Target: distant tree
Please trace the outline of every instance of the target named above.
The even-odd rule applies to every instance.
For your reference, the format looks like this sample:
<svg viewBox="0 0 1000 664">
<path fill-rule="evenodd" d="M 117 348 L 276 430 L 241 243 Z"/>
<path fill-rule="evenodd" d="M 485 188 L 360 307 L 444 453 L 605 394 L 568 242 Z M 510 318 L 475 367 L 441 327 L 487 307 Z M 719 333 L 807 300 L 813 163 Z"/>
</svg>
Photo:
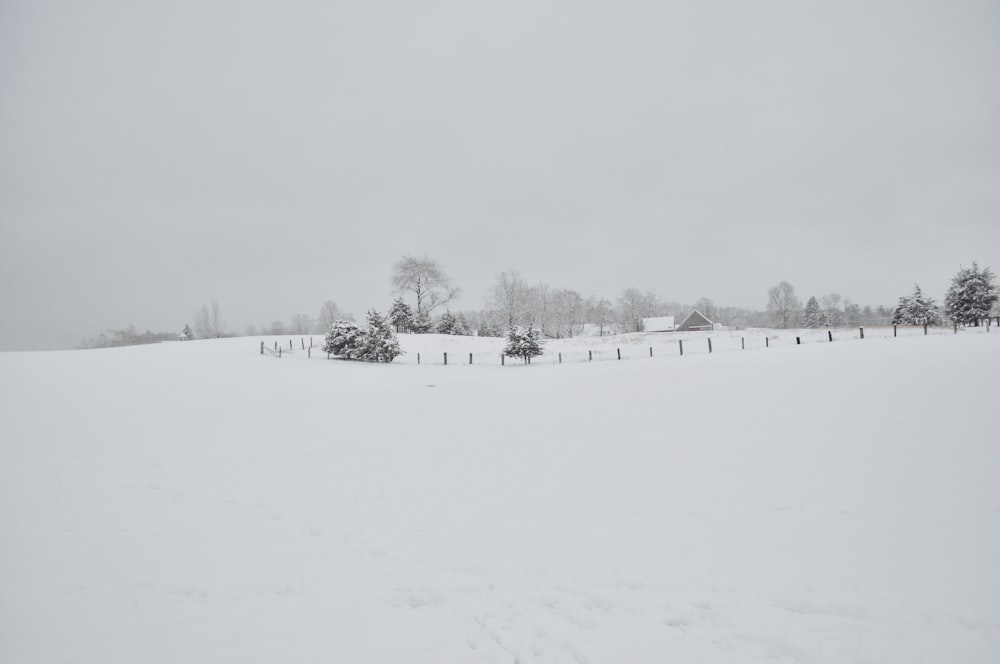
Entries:
<svg viewBox="0 0 1000 664">
<path fill-rule="evenodd" d="M 714 322 L 721 322 L 719 318 L 719 312 L 717 307 L 711 299 L 702 297 L 696 302 L 694 308 L 699 311 L 710 320 Z"/>
<path fill-rule="evenodd" d="M 943 325 L 943 319 L 933 299 L 924 297 L 918 284 L 914 284 L 913 295 L 900 297 L 897 307 L 893 313 L 892 324 L 917 325 Z"/>
<path fill-rule="evenodd" d="M 207 305 L 203 305 L 201 309 L 195 313 L 194 329 L 198 337 L 203 338 L 219 338 L 227 335 L 225 324 L 221 319 L 221 311 L 218 303 L 214 301 L 211 304 L 211 311 Z"/>
<path fill-rule="evenodd" d="M 348 359 L 360 359 L 364 351 L 364 338 L 365 334 L 353 321 L 339 320 L 333 324 L 326 335 L 323 350 L 330 354 Z"/>
<path fill-rule="evenodd" d="M 311 318 L 305 314 L 296 314 L 292 316 L 291 323 L 289 330 L 290 333 L 300 335 L 308 334 L 312 326 Z"/>
<path fill-rule="evenodd" d="M 794 292 L 794 287 L 787 282 L 783 281 L 776 286 L 769 289 L 768 294 L 769 298 L 767 310 L 773 325 L 786 329 L 796 324 L 799 315 L 800 303 Z"/>
<path fill-rule="evenodd" d="M 606 331 L 610 331 L 612 325 L 614 320 L 611 302 L 606 299 L 602 298 L 592 302 L 590 307 L 588 316 L 593 324 L 598 325 L 600 336 L 604 336 Z"/>
<path fill-rule="evenodd" d="M 419 258 L 404 254 L 394 265 L 390 282 L 399 294 L 410 293 L 414 294 L 416 305 L 416 316 L 421 313 L 430 315 L 433 310 L 448 303 L 457 296 L 459 289 L 451 285 L 451 280 L 437 261 L 427 256 Z"/>
<path fill-rule="evenodd" d="M 389 363 L 402 353 L 396 337 L 388 320 L 373 309 L 369 309 L 367 316 L 368 328 L 361 338 L 360 358 L 366 361 L 375 362 Z"/>
<path fill-rule="evenodd" d="M 491 289 L 489 299 L 490 303 L 501 315 L 505 324 L 509 327 L 525 320 L 529 304 L 529 287 L 515 270 L 510 272 L 502 272 Z"/>
<path fill-rule="evenodd" d="M 268 329 L 268 334 L 275 336 L 284 335 L 288 333 L 287 327 L 285 325 L 282 321 L 273 321 L 270 325 Z"/>
<path fill-rule="evenodd" d="M 803 312 L 801 323 L 802 327 L 807 328 L 820 328 L 826 325 L 827 320 L 817 300 L 814 296 L 809 298 Z"/>
<path fill-rule="evenodd" d="M 416 334 L 425 334 L 431 332 L 433 328 L 433 325 L 429 315 L 426 311 L 418 311 L 414 316 L 411 322 L 410 331 Z"/>
<path fill-rule="evenodd" d="M 841 300 L 841 296 L 837 293 L 831 293 L 821 297 L 820 302 L 825 320 L 824 326 L 829 326 L 838 327 L 843 325 L 845 320 L 844 312 L 840 309 L 839 304 Z"/>
<path fill-rule="evenodd" d="M 193 332 L 188 324 L 185 324 L 181 336 L 182 340 L 189 340 L 193 339 Z"/>
<path fill-rule="evenodd" d="M 389 317 L 397 333 L 408 332 L 412 324 L 413 318 L 413 314 L 408 304 L 401 297 L 397 297 L 393 302 L 390 309 Z"/>
<path fill-rule="evenodd" d="M 970 269 L 961 268 L 954 277 L 945 297 L 945 315 L 957 324 L 978 326 L 987 317 L 998 300 L 998 294 L 994 275 L 988 267 L 981 271 L 974 261 Z"/>
<path fill-rule="evenodd" d="M 482 320 L 478 329 L 478 337 L 501 337 L 503 336 L 500 330 L 485 320 Z"/>
<path fill-rule="evenodd" d="M 355 317 L 351 314 L 342 310 L 334 301 L 326 301 L 321 307 L 318 319 L 318 323 L 320 330 L 324 333 L 329 330 L 332 325 L 339 320 L 353 321 Z"/>
<path fill-rule="evenodd" d="M 456 317 L 451 312 L 446 310 L 446 312 L 440 316 L 436 326 L 436 332 L 440 334 L 455 334 Z"/>
<path fill-rule="evenodd" d="M 530 325 L 526 328 L 510 326 L 507 337 L 507 343 L 504 350 L 504 354 L 509 357 L 519 357 L 523 359 L 525 363 L 530 363 L 530 359 L 543 353 L 542 346 L 539 337 L 539 332 Z"/>
</svg>

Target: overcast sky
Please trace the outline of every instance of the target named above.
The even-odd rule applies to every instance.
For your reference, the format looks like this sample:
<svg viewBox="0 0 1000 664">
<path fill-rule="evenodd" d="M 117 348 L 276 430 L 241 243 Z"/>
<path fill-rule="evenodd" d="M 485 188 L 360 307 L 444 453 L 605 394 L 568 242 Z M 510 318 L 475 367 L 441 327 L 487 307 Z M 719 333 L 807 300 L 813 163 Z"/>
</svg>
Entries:
<svg viewBox="0 0 1000 664">
<path fill-rule="evenodd" d="M 685 303 L 707 296 L 719 304 L 764 308 L 768 286 L 787 279 L 803 298 L 833 291 L 862 304 L 892 304 L 916 282 L 937 299 L 960 264 L 1000 265 L 1000 4 L 993 0 L 785 2 L 543 1 L 188 2 L 0 0 L 0 349 L 72 347 L 110 327 L 179 331 L 201 305 L 217 300 L 232 330 L 317 312 L 326 299 L 354 312 L 388 307 L 390 266 L 404 252 L 438 258 L 465 294 L 455 308 L 480 309 L 489 285 L 502 270 L 519 270 L 526 279 L 612 299 L 630 285 Z"/>
</svg>

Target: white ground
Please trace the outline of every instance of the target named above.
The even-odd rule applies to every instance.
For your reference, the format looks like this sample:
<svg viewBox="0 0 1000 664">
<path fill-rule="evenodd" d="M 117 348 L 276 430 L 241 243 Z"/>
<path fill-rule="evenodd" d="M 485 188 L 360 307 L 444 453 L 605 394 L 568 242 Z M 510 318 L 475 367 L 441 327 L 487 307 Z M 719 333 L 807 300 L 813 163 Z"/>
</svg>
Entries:
<svg viewBox="0 0 1000 664">
<path fill-rule="evenodd" d="M 759 332 L 738 352 L 740 333 L 713 334 L 718 353 L 701 352 L 707 335 L 690 335 L 682 359 L 671 336 L 648 359 L 648 336 L 552 343 L 547 358 L 603 342 L 604 360 L 620 345 L 636 360 L 501 367 L 488 340 L 466 340 L 485 359 L 473 365 L 415 366 L 415 354 L 465 353 L 461 339 L 405 338 L 410 351 L 401 365 L 368 365 L 291 355 L 260 357 L 257 340 L 237 339 L 93 351 L 0 353 L 0 662 L 25 663 L 517 662 L 624 663 L 663 662 L 996 662 L 1000 660 L 1000 455 L 996 414 L 1000 389 L 1000 334 L 996 331 L 895 338 L 845 331 L 830 345 L 814 332 L 801 347 L 782 332 L 766 351 Z"/>
</svg>

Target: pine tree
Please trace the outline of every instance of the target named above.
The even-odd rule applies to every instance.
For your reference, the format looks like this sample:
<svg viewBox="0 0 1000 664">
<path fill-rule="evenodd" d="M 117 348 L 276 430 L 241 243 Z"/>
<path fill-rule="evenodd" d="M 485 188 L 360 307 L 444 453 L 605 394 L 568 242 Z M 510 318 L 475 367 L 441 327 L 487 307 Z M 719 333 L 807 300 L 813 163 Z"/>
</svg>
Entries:
<svg viewBox="0 0 1000 664">
<path fill-rule="evenodd" d="M 389 363 L 402 353 L 395 335 L 388 320 L 372 308 L 367 315 L 368 330 L 362 335 L 360 358 L 367 361 Z"/>
<path fill-rule="evenodd" d="M 939 311 L 933 299 L 924 297 L 918 284 L 914 284 L 913 295 L 900 297 L 899 302 L 893 313 L 892 324 L 917 325 L 941 325 L 943 321 Z"/>
<path fill-rule="evenodd" d="M 808 300 L 804 310 L 801 323 L 804 328 L 819 328 L 824 326 L 826 321 L 825 316 L 819 305 L 817 298 L 813 296 Z"/>
<path fill-rule="evenodd" d="M 456 334 L 455 328 L 456 326 L 456 320 L 455 315 L 451 314 L 450 310 L 446 310 L 445 313 L 440 316 L 436 327 L 436 331 L 441 334 L 447 334 L 452 335 Z"/>
<path fill-rule="evenodd" d="M 466 318 L 463 314 L 460 313 L 455 315 L 455 328 L 454 335 L 472 336 L 472 331 L 471 326 Z"/>
<path fill-rule="evenodd" d="M 324 352 L 348 359 L 359 359 L 363 352 L 364 340 L 365 333 L 352 321 L 339 320 L 332 325 L 325 338 Z"/>
<path fill-rule="evenodd" d="M 193 333 L 189 325 L 186 323 L 182 332 L 182 338 L 185 340 L 189 340 L 193 339 Z"/>
<path fill-rule="evenodd" d="M 389 314 L 389 318 L 394 326 L 397 333 L 409 331 L 412 325 L 413 317 L 412 311 L 407 303 L 401 297 L 397 297 L 392 304 Z"/>
<path fill-rule="evenodd" d="M 432 323 L 429 314 L 425 311 L 419 310 L 412 319 L 410 328 L 413 333 L 420 334 L 424 334 L 429 333 L 432 329 Z"/>
<path fill-rule="evenodd" d="M 974 261 L 971 269 L 961 268 L 953 279 L 945 298 L 945 313 L 949 319 L 959 324 L 979 326 L 981 320 L 987 318 L 991 309 L 998 299 L 997 287 L 994 282 L 994 275 L 988 267 L 981 271 Z"/>
<path fill-rule="evenodd" d="M 498 328 L 484 321 L 482 321 L 478 330 L 478 337 L 502 337 L 503 335 Z"/>
<path fill-rule="evenodd" d="M 509 357 L 519 357 L 523 359 L 525 363 L 529 363 L 531 358 L 543 354 L 539 331 L 530 326 L 526 329 L 514 326 L 510 326 L 507 337 L 507 344 L 504 350 L 504 354 Z"/>
</svg>

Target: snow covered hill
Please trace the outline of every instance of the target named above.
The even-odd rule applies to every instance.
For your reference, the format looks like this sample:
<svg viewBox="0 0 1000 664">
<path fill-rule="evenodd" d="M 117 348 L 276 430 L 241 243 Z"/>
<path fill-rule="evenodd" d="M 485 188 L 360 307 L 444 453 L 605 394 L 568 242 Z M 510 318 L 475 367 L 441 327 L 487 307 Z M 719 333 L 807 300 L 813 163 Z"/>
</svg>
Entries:
<svg viewBox="0 0 1000 664">
<path fill-rule="evenodd" d="M 260 354 L 257 340 L 231 339 L 90 351 L 0 354 L 0 661 L 8 663 L 489 662 L 727 662 L 1000 662 L 1000 447 L 996 433 L 1000 333 L 964 332 L 824 343 L 818 336 L 798 347 L 784 335 L 770 348 L 735 352 L 741 333 L 718 333 L 719 351 L 676 353 L 674 336 L 649 360 L 650 339 L 639 334 L 628 348 L 645 361 L 546 364 L 527 367 L 415 365 L 415 353 L 472 352 L 498 359 L 500 340 L 404 338 L 404 362 L 378 366 L 306 357 L 301 348 L 281 360 Z M 586 351 L 589 340 L 551 342 L 547 353 Z"/>
</svg>

